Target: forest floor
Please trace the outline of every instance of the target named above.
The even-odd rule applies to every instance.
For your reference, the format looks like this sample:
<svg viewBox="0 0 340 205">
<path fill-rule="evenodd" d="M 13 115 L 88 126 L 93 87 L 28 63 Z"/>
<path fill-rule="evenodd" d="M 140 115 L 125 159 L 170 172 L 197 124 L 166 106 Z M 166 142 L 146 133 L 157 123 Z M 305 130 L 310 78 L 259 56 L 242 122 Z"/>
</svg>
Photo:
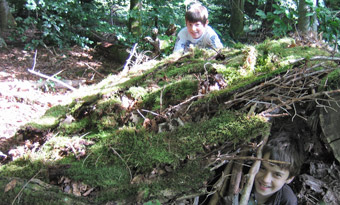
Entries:
<svg viewBox="0 0 340 205">
<path fill-rule="evenodd" d="M 0 152 L 4 150 L 4 145 L 7 144 L 19 128 L 29 122 L 42 116 L 46 110 L 53 106 L 66 103 L 72 100 L 70 96 L 72 91 L 51 81 L 46 81 L 46 79 L 28 71 L 33 68 L 35 51 L 26 51 L 21 47 L 7 47 L 9 48 L 0 50 L 0 143 Z M 93 50 L 85 50 L 78 47 L 74 47 L 69 50 L 64 52 L 46 49 L 38 49 L 34 70 L 48 76 L 54 76 L 58 79 L 70 84 L 76 88 L 82 86 L 99 82 L 106 76 L 112 73 L 116 73 L 116 69 L 121 67 L 121 65 L 108 61 L 99 55 Z"/>
<path fill-rule="evenodd" d="M 71 84 L 75 88 L 98 83 L 109 75 L 113 75 L 118 74 L 123 65 L 116 63 L 112 60 L 105 58 L 103 54 L 91 49 L 85 50 L 78 47 L 73 47 L 66 51 L 58 51 L 51 49 L 43 48 L 37 50 L 35 59 L 35 51 L 26 51 L 21 47 L 9 47 L 6 49 L 0 49 L 0 158 L 0 162 L 5 162 L 4 158 L 9 148 L 14 147 L 17 143 L 13 137 L 20 127 L 40 117 L 51 107 L 60 104 L 68 104 L 73 98 L 75 92 L 37 75 L 29 71 L 34 71 L 47 76 L 53 76 L 58 79 Z M 322 149 L 321 143 L 313 143 L 321 141 L 318 138 L 312 143 L 316 148 L 319 144 L 321 148 L 313 150 L 314 156 L 318 155 L 317 159 L 312 159 L 305 164 L 309 165 L 303 170 L 305 174 L 295 181 L 294 187 L 299 187 L 300 191 L 296 192 L 299 198 L 308 202 L 305 204 L 316 204 L 316 201 L 324 197 L 324 201 L 335 201 L 339 190 L 340 169 L 337 163 L 334 163 L 333 156 L 329 157 L 330 154 Z M 322 155 L 331 158 L 332 163 L 326 163 L 322 161 Z M 319 188 L 317 194 L 314 187 Z"/>
</svg>

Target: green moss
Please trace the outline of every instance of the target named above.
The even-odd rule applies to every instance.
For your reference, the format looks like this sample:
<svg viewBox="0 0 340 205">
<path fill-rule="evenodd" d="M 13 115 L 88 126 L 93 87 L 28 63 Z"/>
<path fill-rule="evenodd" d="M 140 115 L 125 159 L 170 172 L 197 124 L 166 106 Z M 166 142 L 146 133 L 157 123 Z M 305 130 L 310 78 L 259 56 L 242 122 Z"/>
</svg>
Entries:
<svg viewBox="0 0 340 205">
<path fill-rule="evenodd" d="M 207 145 L 211 145 L 215 143 L 222 143 L 227 141 L 231 141 L 236 144 L 242 141 L 246 141 L 251 139 L 257 136 L 268 128 L 268 125 L 261 119 L 257 117 L 253 117 L 249 118 L 242 114 L 235 113 L 231 112 L 225 112 L 203 123 L 196 123 L 191 126 L 187 126 L 180 130 L 171 134 L 172 136 L 171 138 L 172 150 L 178 154 L 176 155 L 183 154 L 182 157 L 183 157 L 189 154 L 203 153 L 203 144 Z M 172 142 L 176 140 L 177 143 Z"/>
<path fill-rule="evenodd" d="M 65 134 L 72 134 L 79 133 L 83 131 L 87 128 L 91 126 L 91 122 L 92 122 L 90 118 L 89 117 L 85 117 L 85 118 L 78 120 L 80 121 L 75 121 L 69 124 L 70 123 L 61 123 L 59 127 Z"/>
<path fill-rule="evenodd" d="M 93 187 L 100 187 L 104 189 L 112 187 L 117 187 L 121 185 L 125 185 L 130 184 L 130 177 L 129 172 L 126 167 L 123 163 L 117 163 L 113 166 L 106 165 L 100 165 L 92 164 L 88 162 L 76 161 L 71 163 L 72 164 L 69 169 L 66 170 L 65 174 L 72 179 L 77 181 L 81 181 Z M 105 158 L 97 158 L 98 161 L 105 160 Z M 65 161 L 69 164 L 71 162 Z"/>
<path fill-rule="evenodd" d="M 321 81 L 319 89 L 324 90 L 336 90 L 340 88 L 340 69 L 338 68 L 330 73 Z"/>
<path fill-rule="evenodd" d="M 46 113 L 40 118 L 32 122 L 27 124 L 27 125 L 41 130 L 45 130 L 53 128 L 55 128 L 58 124 L 61 118 L 65 117 L 66 114 L 69 109 L 68 106 L 64 106 L 58 105 L 56 106 L 55 106 L 46 111 Z"/>
<path fill-rule="evenodd" d="M 31 178 L 35 175 L 41 170 L 46 168 L 46 164 L 39 160 L 33 160 L 22 158 L 21 158 L 4 165 L 0 166 L 0 170 L 1 176 L 14 177 L 30 179 Z M 43 175 L 42 173 L 40 176 L 39 174 L 39 178 L 42 179 Z"/>
<path fill-rule="evenodd" d="M 184 100 L 188 97 L 193 95 L 198 92 L 197 91 L 198 89 L 198 85 L 197 81 L 191 80 L 184 80 L 168 85 L 163 89 L 152 93 L 147 96 L 146 97 L 142 104 L 142 106 L 152 110 L 159 110 L 161 105 L 161 100 L 162 102 L 162 108 L 167 107 L 170 105 L 175 105 L 178 103 L 182 100 Z"/>
</svg>

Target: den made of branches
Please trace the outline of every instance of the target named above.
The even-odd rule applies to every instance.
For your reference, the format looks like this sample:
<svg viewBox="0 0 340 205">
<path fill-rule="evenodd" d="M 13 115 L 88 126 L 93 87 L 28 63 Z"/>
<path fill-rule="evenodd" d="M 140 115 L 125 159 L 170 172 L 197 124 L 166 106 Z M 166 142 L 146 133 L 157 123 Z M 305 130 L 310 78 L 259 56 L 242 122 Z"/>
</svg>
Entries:
<svg viewBox="0 0 340 205">
<path fill-rule="evenodd" d="M 339 138 L 336 118 L 339 107 L 339 55 L 328 51 L 320 41 L 286 39 L 267 40 L 257 45 L 238 45 L 233 48 L 225 48 L 219 51 L 209 50 L 193 50 L 182 56 L 170 56 L 162 60 L 151 60 L 144 62 L 142 53 L 132 52 L 123 71 L 116 75 L 112 75 L 95 85 L 76 89 L 71 103 L 53 107 L 47 111 L 43 117 L 24 126 L 16 134 L 14 138 L 16 145 L 2 150 L 6 157 L 2 160 L 0 183 L 2 188 L 1 195 L 2 202 L 9 204 L 183 204 L 219 204 L 230 198 L 235 203 L 246 204 L 252 187 L 252 180 L 255 173 L 253 167 L 261 161 L 261 148 L 274 132 L 284 129 L 298 134 L 305 143 L 308 156 L 300 176 L 291 185 L 298 197 L 299 204 L 339 203 L 339 154 L 336 148 Z"/>
</svg>

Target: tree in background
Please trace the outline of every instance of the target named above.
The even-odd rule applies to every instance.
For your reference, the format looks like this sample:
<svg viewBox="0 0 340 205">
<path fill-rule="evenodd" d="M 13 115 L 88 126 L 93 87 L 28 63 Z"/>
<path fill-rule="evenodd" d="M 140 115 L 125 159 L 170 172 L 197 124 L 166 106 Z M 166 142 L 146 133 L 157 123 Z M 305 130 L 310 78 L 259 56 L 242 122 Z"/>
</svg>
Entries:
<svg viewBox="0 0 340 205">
<path fill-rule="evenodd" d="M 56 46 L 63 48 L 76 44 L 86 47 L 96 45 L 96 40 L 92 38 L 94 34 L 113 35 L 118 43 L 130 47 L 137 42 L 144 50 L 142 39 L 146 36 L 150 36 L 153 28 L 157 28 L 160 35 L 164 34 L 171 24 L 180 29 L 185 26 L 184 15 L 187 3 L 195 0 L 173 0 L 169 1 L 147 0 L 71 0 L 64 1 L 44 0 L 0 0 L 2 6 L 4 2 L 8 2 L 18 25 L 11 33 L 16 34 L 16 39 L 20 38 L 31 49 L 39 45 Z M 335 11 L 340 9 L 339 0 L 328 0 L 321 6 L 322 0 L 231 0 L 200 0 L 209 9 L 209 24 L 216 29 L 222 40 L 228 46 L 228 42 L 248 40 L 244 34 L 259 35 L 267 37 L 272 36 L 281 37 L 298 29 L 302 30 L 309 29 L 320 21 L 319 27 L 314 26 L 318 33 L 323 32 L 323 36 L 327 41 L 334 42 L 339 37 L 339 13 Z M 25 31 L 34 31 L 37 35 L 32 38 L 25 36 Z"/>
<path fill-rule="evenodd" d="M 231 9 L 230 28 L 230 33 L 233 38 L 237 40 L 238 39 L 243 35 L 244 29 L 244 10 L 245 0 L 231 0 Z"/>
<path fill-rule="evenodd" d="M 307 33 L 308 31 L 312 31 L 317 32 L 317 27 L 318 23 L 317 16 L 315 12 L 313 12 L 317 6 L 317 4 L 318 0 L 299 0 L 298 5 L 298 30 L 303 33 Z"/>
<path fill-rule="evenodd" d="M 8 26 L 11 26 L 15 25 L 15 21 L 10 11 L 10 9 L 6 0 L 0 0 L 0 33 L 5 30 Z"/>
<path fill-rule="evenodd" d="M 141 0 L 130 0 L 130 4 L 129 23 L 129 31 L 135 36 L 139 36 L 141 33 L 142 25 L 141 18 L 141 14 L 142 4 Z"/>
</svg>

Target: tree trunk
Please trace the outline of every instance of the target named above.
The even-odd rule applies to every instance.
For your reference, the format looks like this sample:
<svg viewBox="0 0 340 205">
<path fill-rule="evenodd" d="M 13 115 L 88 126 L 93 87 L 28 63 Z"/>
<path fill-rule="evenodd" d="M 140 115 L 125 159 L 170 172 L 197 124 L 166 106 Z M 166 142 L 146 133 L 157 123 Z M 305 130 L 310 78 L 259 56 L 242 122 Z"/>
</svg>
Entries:
<svg viewBox="0 0 340 205">
<path fill-rule="evenodd" d="M 129 27 L 129 31 L 135 36 L 139 36 L 141 33 L 141 17 L 140 13 L 141 5 L 142 5 L 141 0 L 130 0 L 130 10 Z"/>
<path fill-rule="evenodd" d="M 6 29 L 10 25 L 15 25 L 15 21 L 10 11 L 8 4 L 6 0 L 0 0 L 0 33 Z"/>
<path fill-rule="evenodd" d="M 269 20 L 267 17 L 266 19 L 264 19 L 262 23 L 262 27 L 264 31 L 270 31 L 272 30 L 272 26 L 274 22 L 274 20 L 273 19 Z M 266 15 L 269 12 L 273 12 L 273 0 L 268 0 L 265 4 L 263 9 Z"/>
<path fill-rule="evenodd" d="M 231 11 L 230 28 L 230 32 L 231 36 L 235 39 L 239 39 L 243 34 L 244 28 L 244 9 L 245 1 L 243 0 L 231 0 Z"/>
<path fill-rule="evenodd" d="M 317 32 L 318 27 L 319 23 L 318 21 L 316 12 L 314 10 L 313 14 L 314 13 L 312 17 L 311 16 L 312 20 L 312 23 L 311 28 L 312 26 L 312 31 Z M 317 0 L 313 0 L 313 4 L 315 8 L 318 6 L 318 2 L 320 1 Z"/>
<path fill-rule="evenodd" d="M 0 33 L 7 27 L 8 17 L 7 12 L 8 14 L 8 8 L 7 10 L 8 6 L 6 0 L 0 0 Z"/>
<path fill-rule="evenodd" d="M 298 9 L 299 18 L 298 19 L 298 30 L 303 34 L 307 33 L 310 29 L 310 20 L 308 16 L 307 15 L 309 11 L 310 8 L 309 7 L 306 3 L 306 0 L 299 0 Z"/>
</svg>

